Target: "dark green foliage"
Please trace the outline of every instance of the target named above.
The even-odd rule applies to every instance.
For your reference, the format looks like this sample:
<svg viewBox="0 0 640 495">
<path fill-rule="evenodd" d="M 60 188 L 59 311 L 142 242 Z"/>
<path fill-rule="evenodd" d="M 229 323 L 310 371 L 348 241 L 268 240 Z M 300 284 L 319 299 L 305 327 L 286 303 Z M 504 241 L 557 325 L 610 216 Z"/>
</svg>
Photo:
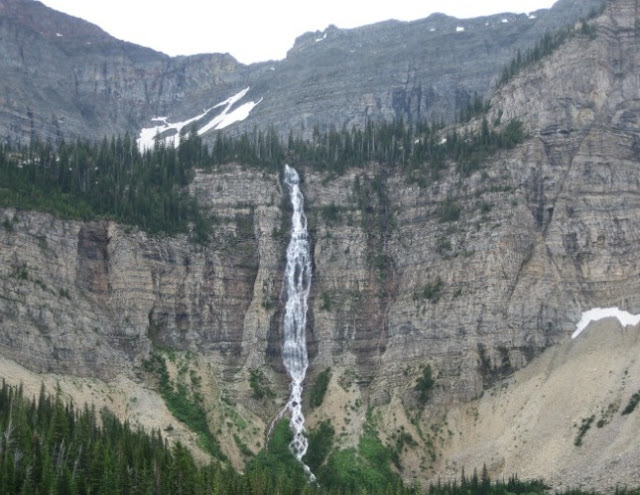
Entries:
<svg viewBox="0 0 640 495">
<path fill-rule="evenodd" d="M 608 424 L 609 424 L 613 417 L 619 410 L 619 402 L 613 402 L 608 405 L 606 409 L 601 409 L 601 416 L 595 425 L 599 428 L 602 428 Z"/>
<path fill-rule="evenodd" d="M 597 31 L 595 27 L 587 22 L 583 21 L 581 26 L 580 33 L 583 35 L 587 36 L 591 39 L 595 39 L 597 35 Z"/>
<path fill-rule="evenodd" d="M 433 303 L 437 303 L 441 296 L 444 285 L 444 283 L 439 276 L 435 281 L 426 284 L 421 292 L 415 293 L 413 299 L 417 301 L 417 300 L 424 299 L 428 300 Z"/>
<path fill-rule="evenodd" d="M 197 137 L 192 136 L 184 140 L 179 150 L 159 147 L 141 154 L 133 140 L 126 135 L 99 144 L 82 141 L 71 143 L 61 142 L 55 150 L 50 144 L 34 142 L 28 147 L 4 145 L 0 147 L 0 207 L 8 206 L 46 211 L 65 217 L 81 219 L 110 218 L 126 224 L 136 225 L 149 232 L 174 234 L 187 231 L 190 222 L 197 240 L 206 240 L 210 225 L 193 198 L 188 195 L 186 188 L 193 176 L 195 166 L 202 166 L 208 153 Z"/>
<path fill-rule="evenodd" d="M 510 128 L 508 123 L 502 131 L 486 129 L 459 137 L 454 129 L 443 135 L 443 125 L 421 122 L 407 126 L 402 120 L 376 122 L 368 121 L 362 130 L 358 128 L 322 131 L 316 127 L 310 142 L 296 137 L 291 134 L 286 142 L 279 141 L 276 133 L 270 130 L 266 137 L 260 132 L 251 136 L 245 134 L 239 138 L 218 134 L 210 155 L 209 166 L 235 162 L 279 173 L 285 161 L 292 164 L 303 164 L 317 170 L 339 175 L 354 167 L 363 168 L 373 161 L 392 167 L 402 166 L 415 180 L 425 182 L 429 178 L 434 178 L 445 168 L 447 160 L 458 162 L 460 170 L 467 174 L 481 166 L 481 162 L 497 150 L 512 147 L 524 138 L 524 132 L 514 133 L 514 129 L 522 130 L 521 123 L 515 120 Z M 332 204 L 321 208 L 321 215 L 328 224 L 339 220 L 340 208 Z M 470 104 L 469 117 L 481 115 L 489 108 L 486 103 L 475 97 Z M 264 146 L 265 140 L 270 142 L 271 152 L 265 152 Z"/>
<path fill-rule="evenodd" d="M 307 452 L 303 460 L 310 468 L 312 472 L 317 472 L 324 462 L 332 449 L 335 431 L 329 420 L 325 420 L 318 425 L 315 429 L 310 431 L 308 437 L 309 444 Z"/>
<path fill-rule="evenodd" d="M 503 68 L 501 76 L 498 82 L 498 88 L 509 81 L 524 68 L 531 65 L 554 52 L 559 47 L 573 34 L 573 28 L 566 28 L 553 32 L 547 32 L 533 47 L 528 49 L 523 55 L 519 49 L 516 56 L 512 59 L 510 63 Z"/>
<path fill-rule="evenodd" d="M 119 421 L 106 410 L 98 418 L 95 410 L 86 406 L 81 410 L 64 404 L 58 395 L 51 397 L 43 388 L 37 400 L 26 399 L 20 388 L 9 387 L 3 381 L 0 394 L 0 493 L 5 494 L 66 494 L 197 495 L 225 494 L 230 495 L 260 494 L 265 495 L 354 495 L 359 493 L 405 495 L 475 495 L 540 494 L 547 492 L 544 483 L 537 481 L 521 481 L 514 476 L 505 483 L 491 483 L 484 469 L 481 477 L 463 478 L 458 482 L 433 485 L 425 491 L 403 485 L 389 467 L 390 452 L 379 440 L 369 421 L 356 455 L 354 448 L 331 456 L 332 469 L 316 460 L 325 457 L 334 433 L 329 424 L 321 424 L 310 436 L 310 444 L 317 453 L 305 458 L 321 474 L 319 485 L 308 483 L 300 465 L 287 449 L 292 437 L 286 420 L 276 425 L 268 448 L 249 462 L 243 475 L 215 464 L 204 466 L 196 464 L 189 451 L 178 443 L 170 448 L 158 432 L 146 433 Z M 617 495 L 640 495 L 640 490 L 616 489 Z M 563 495 L 589 495 L 586 491 L 569 490 Z"/>
<path fill-rule="evenodd" d="M 371 493 L 383 493 L 387 489 L 391 490 L 402 485 L 399 475 L 391 469 L 392 451 L 389 447 L 383 445 L 378 435 L 369 411 L 357 449 L 351 448 L 332 452 L 326 463 L 317 472 L 319 483 L 331 492 L 341 490 L 347 493 L 357 493 L 359 489 Z"/>
<path fill-rule="evenodd" d="M 414 388 L 418 393 L 420 402 L 424 404 L 428 401 L 431 395 L 431 391 L 435 385 L 435 381 L 432 376 L 431 366 L 428 363 L 423 369 L 423 373 L 421 377 L 418 378 L 416 384 Z"/>
<path fill-rule="evenodd" d="M 482 201 L 480 204 L 480 211 L 481 213 L 486 215 L 487 214 L 491 211 L 492 207 L 493 206 L 489 203 L 485 201 Z"/>
<path fill-rule="evenodd" d="M 6 217 L 5 218 L 2 223 L 2 225 L 7 232 L 12 232 L 13 230 L 13 222 Z"/>
<path fill-rule="evenodd" d="M 310 391 L 309 404 L 311 408 L 319 407 L 322 403 L 328 387 L 331 377 L 331 372 L 329 367 L 327 369 L 319 373 Z"/>
<path fill-rule="evenodd" d="M 417 447 L 418 445 L 412 435 L 404 430 L 403 426 L 399 431 L 393 434 L 391 438 L 395 440 L 394 448 L 395 447 L 394 451 L 392 453 L 392 461 L 398 470 L 402 470 L 402 466 L 400 461 L 400 457 L 405 449 L 406 446 L 413 448 Z"/>
<path fill-rule="evenodd" d="M 99 143 L 80 141 L 72 143 L 60 142 L 57 147 L 36 141 L 27 146 L 0 144 L 0 207 L 41 210 L 67 218 L 84 219 L 107 218 L 139 227 L 148 232 L 174 234 L 190 231 L 198 242 L 205 242 L 210 235 L 213 220 L 207 217 L 186 190 L 197 168 L 211 170 L 216 166 L 233 162 L 274 172 L 281 172 L 284 161 L 335 174 L 342 174 L 350 167 L 365 167 L 373 161 L 391 168 L 401 167 L 409 179 L 424 184 L 436 179 L 449 162 L 456 162 L 460 173 L 467 175 L 479 169 L 490 155 L 500 149 L 511 148 L 524 139 L 522 123 L 511 121 L 500 131 L 484 125 L 480 131 L 459 136 L 454 128 L 444 135 L 442 126 L 423 122 L 408 126 L 401 121 L 366 123 L 364 129 L 316 131 L 311 141 L 293 138 L 283 143 L 272 129 L 265 135 L 257 131 L 251 137 L 247 134 L 237 137 L 218 135 L 211 151 L 194 132 L 183 138 L 179 148 L 158 146 L 142 153 L 128 135 Z M 367 181 L 355 197 L 363 212 L 365 226 L 388 229 L 393 227 L 394 219 L 386 189 L 385 172 Z M 341 209 L 332 203 L 319 211 L 327 224 L 340 222 Z M 251 234 L 249 217 L 238 217 L 238 237 Z M 484 104 L 474 99 L 473 112 L 487 110 Z M 13 228 L 12 222 L 5 218 L 2 226 L 9 231 Z"/>
<path fill-rule="evenodd" d="M 330 205 L 326 205 L 321 207 L 320 212 L 321 210 L 321 215 L 324 221 L 328 224 L 333 224 L 341 222 L 341 212 L 339 207 L 334 204 L 336 203 L 331 203 Z"/>
<path fill-rule="evenodd" d="M 26 264 L 21 264 L 15 268 L 13 273 L 12 276 L 17 279 L 22 281 L 26 281 L 29 279 L 29 275 L 28 271 L 27 266 Z"/>
<path fill-rule="evenodd" d="M 209 427 L 206 413 L 204 409 L 203 398 L 198 389 L 197 380 L 192 379 L 192 390 L 189 390 L 185 381 L 172 382 L 166 364 L 165 358 L 160 352 L 154 352 L 144 364 L 145 370 L 154 374 L 158 380 L 158 389 L 168 408 L 175 417 L 187 425 L 191 430 L 197 434 L 201 447 L 215 457 L 222 460 L 226 460 L 226 456 L 221 451 L 218 441 L 211 432 Z"/>
<path fill-rule="evenodd" d="M 81 494 L 123 493 L 136 494 L 159 493 L 182 493 L 187 494 L 204 493 L 204 487 L 220 481 L 221 471 L 217 467 L 198 468 L 187 450 L 179 444 L 169 448 L 158 432 L 147 434 L 120 422 L 109 412 L 103 411 L 98 419 L 95 410 L 86 407 L 81 411 L 63 403 L 58 393 L 55 397 L 48 396 L 43 388 L 37 401 L 29 400 L 23 397 L 21 389 L 12 388 L 3 383 L 0 392 L 0 429 L 3 433 L 0 460 L 0 493 L 58 493 Z"/>
<path fill-rule="evenodd" d="M 269 387 L 269 382 L 267 378 L 261 370 L 257 369 L 250 369 L 249 383 L 253 393 L 253 398 L 260 400 L 266 397 L 266 398 L 273 399 L 276 395 L 274 391 Z"/>
<path fill-rule="evenodd" d="M 621 415 L 627 415 L 632 413 L 640 402 L 640 391 L 634 393 L 632 397 L 630 398 L 629 402 L 626 406 L 621 413 Z"/>
<path fill-rule="evenodd" d="M 581 19 L 579 31 L 572 26 L 558 30 L 554 32 L 547 32 L 541 39 L 537 41 L 533 48 L 528 49 L 523 55 L 518 49 L 517 55 L 512 59 L 510 63 L 503 68 L 502 73 L 497 85 L 499 87 L 505 84 L 524 68 L 538 61 L 552 53 L 569 39 L 577 34 L 588 35 L 591 39 L 595 39 L 596 35 L 596 28 L 586 22 L 602 13 L 606 3 L 604 3 L 601 10 L 593 10 L 585 19 Z"/>
<path fill-rule="evenodd" d="M 321 302 L 320 309 L 324 311 L 330 311 L 332 307 L 332 303 L 331 294 L 327 291 L 323 291 L 321 294 Z"/>
<path fill-rule="evenodd" d="M 286 479 L 288 484 L 289 483 L 300 488 L 307 484 L 307 480 L 301 465 L 295 458 L 289 449 L 289 445 L 293 439 L 293 434 L 290 429 L 288 420 L 282 419 L 274 427 L 267 448 L 260 452 L 247 466 L 245 471 L 249 477 L 254 476 L 260 473 L 264 473 L 268 478 L 268 482 L 275 485 L 280 480 Z"/>
<path fill-rule="evenodd" d="M 595 419 L 595 415 L 591 415 L 591 416 L 587 418 L 583 418 L 581 423 L 578 429 L 578 433 L 574 441 L 574 446 L 581 446 L 584 437 L 590 428 L 592 424 Z"/>
<path fill-rule="evenodd" d="M 253 452 L 248 448 L 236 433 L 233 433 L 233 435 L 234 441 L 244 456 L 251 457 L 253 456 Z"/>
<path fill-rule="evenodd" d="M 490 107 L 490 102 L 484 100 L 481 96 L 476 93 L 464 109 L 461 110 L 459 116 L 458 121 L 462 123 L 467 122 L 473 119 L 473 118 L 487 113 Z"/>
<path fill-rule="evenodd" d="M 455 222 L 459 220 L 461 211 L 461 207 L 452 199 L 447 199 L 441 203 L 437 211 L 439 223 L 451 222 Z"/>
</svg>

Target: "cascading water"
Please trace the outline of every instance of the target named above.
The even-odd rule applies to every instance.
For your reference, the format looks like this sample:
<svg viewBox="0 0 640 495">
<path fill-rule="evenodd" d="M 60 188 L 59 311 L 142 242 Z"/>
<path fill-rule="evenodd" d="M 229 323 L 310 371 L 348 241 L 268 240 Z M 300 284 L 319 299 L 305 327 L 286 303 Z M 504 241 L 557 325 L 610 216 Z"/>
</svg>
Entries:
<svg viewBox="0 0 640 495">
<path fill-rule="evenodd" d="M 302 460 L 308 448 L 308 442 L 305 436 L 304 418 L 301 401 L 302 397 L 303 383 L 308 365 L 308 358 L 306 344 L 306 318 L 308 306 L 307 301 L 311 285 L 312 270 L 306 219 L 304 212 L 304 198 L 299 187 L 299 176 L 295 169 L 285 165 L 285 183 L 289 191 L 293 208 L 291 237 L 287 250 L 284 283 L 286 294 L 283 329 L 284 336 L 283 353 L 283 362 L 291 379 L 290 388 L 290 396 L 284 410 L 289 410 L 291 416 L 290 425 L 294 437 L 289 447 L 296 459 L 302 464 L 307 474 L 312 481 L 316 478 Z"/>
</svg>

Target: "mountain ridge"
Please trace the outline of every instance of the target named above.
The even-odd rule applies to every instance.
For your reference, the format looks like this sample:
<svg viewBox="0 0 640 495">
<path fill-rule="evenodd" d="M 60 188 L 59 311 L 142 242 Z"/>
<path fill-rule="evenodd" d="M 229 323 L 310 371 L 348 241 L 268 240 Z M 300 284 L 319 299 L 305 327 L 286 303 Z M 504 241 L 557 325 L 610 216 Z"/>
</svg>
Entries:
<svg viewBox="0 0 640 495">
<path fill-rule="evenodd" d="M 322 129 L 363 124 L 366 119 L 453 119 L 475 94 L 487 96 L 493 80 L 518 49 L 527 49 L 547 30 L 568 24 L 603 4 L 603 0 L 583 2 L 560 1 L 552 12 L 524 21 L 532 25 L 524 30 L 512 23 L 501 23 L 485 32 L 484 20 L 446 21 L 480 24 L 483 29 L 446 33 L 419 29 L 429 19 L 391 26 L 385 23 L 347 30 L 329 29 L 331 36 L 317 43 L 311 32 L 300 36 L 284 60 L 242 65 L 229 55 L 209 54 L 172 58 L 150 49 L 115 40 L 98 27 L 54 11 L 37 2 L 22 0 L 4 0 L 0 21 L 0 63 L 12 69 L 0 75 L 0 87 L 5 88 L 0 123 L 0 135 L 23 142 L 32 138 L 59 140 L 86 137 L 97 140 L 126 132 L 136 136 L 152 117 L 167 115 L 180 121 L 249 86 L 251 100 L 265 99 L 248 120 L 225 131 L 235 133 L 276 126 L 284 137 L 291 131 L 309 138 L 315 125 Z M 57 25 L 71 26 L 66 36 Z M 74 32 L 83 34 L 78 40 L 71 39 Z M 205 137 L 213 141 L 213 133 Z"/>
</svg>

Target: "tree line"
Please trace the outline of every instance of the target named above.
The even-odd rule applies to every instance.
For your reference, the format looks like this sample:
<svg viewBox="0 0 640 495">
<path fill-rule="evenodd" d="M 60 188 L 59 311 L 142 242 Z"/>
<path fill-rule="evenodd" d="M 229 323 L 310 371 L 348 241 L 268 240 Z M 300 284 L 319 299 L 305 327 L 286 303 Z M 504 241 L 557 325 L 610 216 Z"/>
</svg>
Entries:
<svg viewBox="0 0 640 495">
<path fill-rule="evenodd" d="M 509 63 L 503 67 L 500 77 L 497 82 L 496 86 L 500 87 L 504 85 L 523 69 L 551 54 L 568 40 L 579 34 L 595 40 L 597 33 L 596 28 L 591 24 L 588 21 L 603 13 L 608 2 L 604 2 L 602 6 L 598 9 L 594 9 L 584 18 L 579 21 L 579 27 L 571 26 L 553 31 L 546 32 L 535 44 L 532 48 L 527 49 L 524 53 L 518 49 L 516 54 Z"/>
<path fill-rule="evenodd" d="M 492 482 L 485 469 L 468 477 L 463 472 L 459 481 L 433 484 L 423 489 L 419 484 L 411 485 L 402 484 L 397 476 L 389 477 L 394 483 L 365 483 L 343 486 L 332 481 L 328 486 L 309 482 L 288 449 L 288 424 L 279 425 L 270 445 L 250 462 L 243 475 L 216 462 L 203 465 L 196 462 L 188 449 L 179 443 L 170 445 L 158 431 L 146 432 L 118 419 L 106 410 L 98 412 L 92 407 L 77 408 L 62 401 L 60 389 L 49 395 L 43 386 L 37 398 L 26 397 L 21 387 L 8 386 L 3 380 L 0 390 L 0 494 L 96 494 L 237 495 L 252 494 L 273 495 L 360 494 L 409 495 L 475 495 L 544 493 L 547 487 L 540 481 L 523 481 L 514 476 L 507 481 Z M 353 479 L 367 480 L 356 475 L 361 466 L 351 463 L 345 471 Z M 640 491 L 620 489 L 615 492 L 622 495 L 639 495 Z M 570 490 L 565 495 L 587 495 L 588 492 Z"/>
<path fill-rule="evenodd" d="M 445 131 L 441 124 L 423 122 L 407 125 L 402 120 L 375 122 L 370 121 L 362 128 L 321 131 L 316 126 L 310 141 L 290 134 L 287 139 L 281 139 L 273 128 L 233 137 L 219 133 L 211 147 L 204 143 L 194 130 L 183 135 L 178 147 L 158 145 L 142 153 L 128 134 L 99 142 L 79 140 L 54 144 L 35 140 L 28 145 L 10 143 L 0 144 L 0 206 L 47 211 L 66 218 L 90 219 L 107 218 L 126 224 L 135 225 L 148 232 L 174 234 L 191 231 L 198 240 L 206 240 L 210 232 L 211 221 L 186 189 L 198 169 L 210 170 L 231 162 L 279 174 L 285 162 L 303 168 L 307 167 L 333 174 L 341 174 L 353 167 L 365 167 L 373 161 L 421 180 L 437 180 L 439 173 L 453 162 L 461 173 L 468 174 L 479 168 L 483 160 L 499 149 L 512 148 L 525 138 L 524 130 L 520 121 L 512 121 L 503 126 L 489 124 L 485 117 L 479 130 L 459 132 L 455 127 Z"/>
<path fill-rule="evenodd" d="M 164 232 L 170 234 L 187 231 L 189 224 L 197 237 L 207 237 L 207 218 L 185 188 L 193 178 L 195 167 L 203 164 L 201 156 L 186 143 L 185 148 L 171 149 L 159 147 L 145 153 L 140 153 L 134 140 L 126 135 L 97 143 L 81 140 L 70 143 L 63 141 L 56 145 L 35 141 L 27 146 L 13 143 L 0 144 L 0 206 L 47 211 L 66 218 L 89 219 L 106 218 L 137 226 L 151 233 Z"/>
</svg>

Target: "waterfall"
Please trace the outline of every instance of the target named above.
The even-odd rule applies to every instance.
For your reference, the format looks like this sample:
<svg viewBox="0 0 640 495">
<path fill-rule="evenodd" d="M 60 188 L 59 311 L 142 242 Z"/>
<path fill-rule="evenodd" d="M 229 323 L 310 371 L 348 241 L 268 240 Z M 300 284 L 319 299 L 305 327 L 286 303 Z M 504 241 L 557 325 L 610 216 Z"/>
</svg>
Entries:
<svg viewBox="0 0 640 495">
<path fill-rule="evenodd" d="M 283 329 L 284 339 L 282 356 L 285 367 L 291 379 L 290 388 L 290 396 L 284 409 L 290 412 L 290 426 L 294 436 L 289 446 L 292 453 L 303 466 L 305 471 L 311 480 L 315 480 L 314 476 L 302 460 L 308 448 L 308 441 L 305 436 L 304 417 L 302 410 L 302 400 L 303 383 L 308 365 L 305 328 L 308 305 L 307 301 L 311 285 L 312 269 L 306 217 L 304 213 L 304 198 L 299 187 L 299 176 L 295 169 L 285 165 L 285 183 L 289 191 L 293 208 L 291 238 L 287 249 L 283 288 L 286 290 L 286 303 L 284 311 Z"/>
</svg>

